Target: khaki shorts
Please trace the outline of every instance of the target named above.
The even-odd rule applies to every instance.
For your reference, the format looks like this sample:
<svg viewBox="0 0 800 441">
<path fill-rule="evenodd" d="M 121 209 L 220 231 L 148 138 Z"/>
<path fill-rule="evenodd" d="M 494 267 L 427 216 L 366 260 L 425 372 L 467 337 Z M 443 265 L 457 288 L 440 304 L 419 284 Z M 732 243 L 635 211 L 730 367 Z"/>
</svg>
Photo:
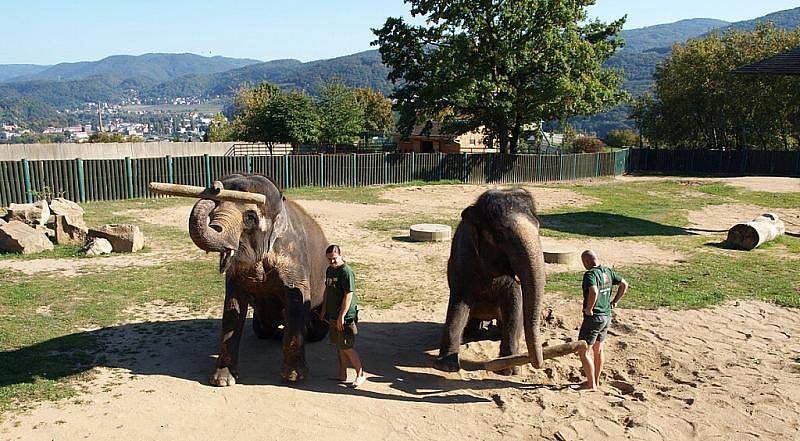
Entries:
<svg viewBox="0 0 800 441">
<path fill-rule="evenodd" d="M 357 333 L 357 325 L 353 322 L 345 323 L 342 332 L 339 331 L 335 324 L 331 324 L 329 329 L 330 335 L 330 342 L 338 348 L 336 349 L 350 349 L 354 347 Z"/>
</svg>

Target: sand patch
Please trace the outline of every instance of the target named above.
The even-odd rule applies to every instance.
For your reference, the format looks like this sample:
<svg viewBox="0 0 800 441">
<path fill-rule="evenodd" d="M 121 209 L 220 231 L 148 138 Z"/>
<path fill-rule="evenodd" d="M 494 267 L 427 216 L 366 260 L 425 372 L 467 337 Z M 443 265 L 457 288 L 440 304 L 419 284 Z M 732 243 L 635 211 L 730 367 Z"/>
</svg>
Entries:
<svg viewBox="0 0 800 441">
<path fill-rule="evenodd" d="M 575 355 L 547 362 L 541 371 L 524 366 L 520 375 L 507 377 L 481 371 L 441 372 L 431 369 L 447 304 L 441 302 L 415 306 L 400 306 L 387 310 L 364 309 L 358 344 L 369 380 L 356 391 L 326 379 L 335 373 L 336 355 L 327 343 L 308 344 L 306 354 L 311 373 L 304 383 L 289 386 L 280 380 L 280 343 L 255 339 L 248 322 L 242 342 L 239 385 L 227 388 L 208 387 L 205 379 L 214 366 L 219 336 L 219 321 L 176 310 L 164 317 L 164 305 L 149 304 L 138 321 L 94 332 L 106 343 L 106 362 L 91 370 L 95 375 L 77 400 L 41 404 L 28 412 L 9 416 L 0 426 L 3 439 L 47 440 L 200 439 L 284 439 L 285 435 L 313 439 L 323 432 L 328 439 L 403 439 L 478 438 L 488 440 L 527 439 L 626 439 L 649 440 L 718 439 L 793 439 L 800 424 L 800 388 L 794 358 L 800 350 L 795 324 L 800 320 L 800 312 L 758 302 L 736 302 L 709 309 L 686 311 L 619 309 L 607 343 L 607 360 L 600 393 L 582 393 L 574 390 L 580 379 L 580 363 Z M 548 295 L 544 306 L 552 312 L 542 326 L 544 339 L 552 345 L 576 338 L 580 305 Z M 483 361 L 498 356 L 499 342 L 486 340 L 462 344 L 462 358 Z"/>
</svg>

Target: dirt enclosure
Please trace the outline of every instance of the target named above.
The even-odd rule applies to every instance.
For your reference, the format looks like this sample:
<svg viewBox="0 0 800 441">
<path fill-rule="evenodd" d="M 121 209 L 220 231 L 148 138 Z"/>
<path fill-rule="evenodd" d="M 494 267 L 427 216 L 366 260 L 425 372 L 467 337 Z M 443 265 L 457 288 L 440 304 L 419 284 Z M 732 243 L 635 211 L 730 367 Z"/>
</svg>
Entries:
<svg viewBox="0 0 800 441">
<path fill-rule="evenodd" d="M 1 440 L 133 440 L 438 439 L 631 439 L 638 440 L 709 439 L 764 440 L 797 439 L 800 428 L 800 375 L 795 360 L 800 353 L 800 311 L 755 301 L 731 302 L 709 309 L 683 311 L 620 309 L 610 332 L 607 364 L 600 392 L 579 392 L 580 364 L 575 355 L 547 362 L 541 371 L 525 367 L 520 375 L 508 377 L 478 370 L 446 374 L 432 369 L 448 299 L 445 270 L 450 243 L 419 244 L 406 241 L 402 230 L 382 231 L 365 227 L 366 221 L 401 216 L 455 217 L 488 186 L 427 186 L 390 189 L 383 196 L 394 204 L 362 205 L 323 201 L 299 201 L 320 223 L 331 241 L 342 243 L 346 259 L 357 265 L 359 287 L 376 304 L 382 296 L 406 294 L 409 300 L 387 309 L 363 308 L 358 344 L 369 380 L 355 391 L 328 379 L 335 374 L 336 352 L 324 342 L 306 346 L 310 377 L 300 385 L 288 386 L 279 379 L 280 348 L 278 342 L 258 340 L 247 326 L 242 342 L 239 385 L 219 389 L 206 385 L 218 345 L 220 309 L 199 312 L 159 302 L 132 307 L 128 322 L 91 332 L 105 343 L 107 358 L 92 379 L 78 383 L 84 391 L 76 400 L 40 404 L 21 414 L 8 415 L 0 427 Z M 656 263 L 669 265 L 685 258 L 677 251 L 646 243 L 608 239 L 587 240 L 544 238 L 545 248 L 595 249 L 605 261 L 624 271 L 625 266 Z M 556 344 L 576 338 L 580 317 L 579 303 L 550 293 L 543 302 L 548 313 L 542 327 L 546 341 Z M 47 260 L 0 262 L 0 270 L 47 271 L 66 277 L 105 269 L 85 259 L 65 264 Z M 596 201 L 569 190 L 532 187 L 540 210 L 591 205 Z M 711 231 L 728 228 L 726 216 L 741 215 L 741 206 L 717 206 L 707 213 L 691 213 L 689 219 L 696 227 Z M 190 205 L 136 213 L 145 223 L 185 227 Z M 152 243 L 153 251 L 134 264 L 155 266 L 169 259 L 215 259 L 191 248 L 158 250 Z M 498 341 L 483 340 L 462 345 L 462 359 L 483 361 L 498 355 Z M 121 260 L 101 259 L 102 265 L 130 265 L 132 259 L 125 255 Z M 737 181 L 732 184 L 766 186 L 760 179 Z M 784 210 L 782 216 L 798 216 L 798 210 Z M 548 273 L 571 269 L 552 265 Z M 781 181 L 791 192 L 796 181 Z M 800 232 L 800 226 L 787 225 L 787 230 Z"/>
</svg>

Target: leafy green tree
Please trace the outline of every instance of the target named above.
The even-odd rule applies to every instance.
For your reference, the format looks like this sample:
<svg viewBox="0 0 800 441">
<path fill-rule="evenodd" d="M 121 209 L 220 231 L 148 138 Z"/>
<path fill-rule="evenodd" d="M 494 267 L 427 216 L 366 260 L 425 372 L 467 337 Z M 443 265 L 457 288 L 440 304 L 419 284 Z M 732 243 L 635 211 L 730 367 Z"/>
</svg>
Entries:
<svg viewBox="0 0 800 441">
<path fill-rule="evenodd" d="M 91 143 L 121 143 L 128 142 L 125 136 L 120 133 L 116 132 L 112 133 L 106 132 L 96 132 L 89 136 L 88 141 Z"/>
<path fill-rule="evenodd" d="M 310 96 L 304 92 L 293 91 L 289 93 L 282 93 L 274 99 L 269 107 L 269 114 L 266 120 L 271 136 L 276 142 L 287 143 L 294 145 L 316 143 L 320 135 L 320 117 L 314 102 Z"/>
<path fill-rule="evenodd" d="M 654 94 L 641 97 L 634 105 L 631 114 L 643 136 L 653 145 L 672 147 L 743 148 L 786 149 L 797 148 L 800 137 L 800 79 L 795 77 L 731 74 L 732 69 L 763 59 L 800 44 L 800 29 L 789 31 L 779 29 L 772 25 L 760 25 L 752 32 L 732 30 L 722 34 L 716 33 L 701 39 L 690 40 L 684 46 L 676 45 L 671 55 L 656 69 Z"/>
<path fill-rule="evenodd" d="M 229 123 L 225 116 L 220 113 L 216 113 L 209 124 L 204 137 L 204 141 L 209 142 L 214 142 L 231 141 L 235 140 L 234 125 Z"/>
<path fill-rule="evenodd" d="M 634 146 L 639 145 L 639 136 L 637 132 L 633 130 L 619 129 L 613 129 L 607 134 L 604 141 L 608 146 L 619 148 L 619 147 Z"/>
<path fill-rule="evenodd" d="M 597 21 L 587 21 L 586 9 L 595 0 L 521 0 L 513 1 L 491 0 L 406 0 L 411 6 L 411 15 L 427 19 L 424 25 L 412 25 L 399 18 L 388 18 L 383 27 L 375 32 L 383 61 L 391 70 L 388 78 L 399 86 L 392 96 L 400 113 L 399 129 L 407 135 L 415 125 L 446 109 L 452 109 L 452 116 L 445 119 L 445 130 L 455 133 L 461 133 L 485 125 L 489 139 L 496 139 L 502 152 L 515 151 L 525 124 L 596 112 L 616 104 L 625 95 L 620 91 L 621 75 L 615 70 L 603 68 L 602 64 L 623 44 L 618 36 L 625 18 L 607 24 Z"/>
<path fill-rule="evenodd" d="M 357 88 L 355 91 L 357 101 L 363 110 L 364 117 L 363 122 L 363 131 L 370 133 L 379 133 L 384 134 L 393 130 L 395 125 L 392 109 L 392 103 L 380 92 L 370 88 Z"/>
<path fill-rule="evenodd" d="M 237 127 L 237 137 L 245 141 L 266 143 L 271 152 L 274 143 L 278 142 L 273 135 L 273 131 L 270 127 L 269 117 L 271 110 L 270 106 L 276 98 L 282 94 L 278 86 L 265 82 L 253 87 L 242 86 L 234 97 L 235 123 Z"/>
<path fill-rule="evenodd" d="M 354 143 L 364 130 L 364 111 L 358 100 L 355 90 L 339 82 L 332 82 L 322 86 L 318 101 L 318 106 L 321 124 L 320 131 L 320 139 L 322 143 L 333 145 Z"/>
</svg>

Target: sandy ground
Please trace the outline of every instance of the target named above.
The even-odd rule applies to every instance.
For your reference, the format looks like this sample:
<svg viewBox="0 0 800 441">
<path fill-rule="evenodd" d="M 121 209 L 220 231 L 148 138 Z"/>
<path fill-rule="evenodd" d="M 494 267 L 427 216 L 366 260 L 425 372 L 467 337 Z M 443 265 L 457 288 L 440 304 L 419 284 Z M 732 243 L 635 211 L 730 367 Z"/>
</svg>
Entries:
<svg viewBox="0 0 800 441">
<path fill-rule="evenodd" d="M 800 426 L 800 311 L 752 301 L 733 302 L 709 309 L 686 311 L 620 309 L 610 331 L 607 366 L 600 393 L 577 392 L 581 366 L 575 355 L 547 362 L 544 370 L 525 368 L 519 376 L 505 377 L 481 371 L 439 372 L 430 368 L 444 321 L 447 293 L 444 269 L 450 244 L 416 244 L 403 240 L 404 231 L 381 233 L 363 229 L 364 220 L 421 213 L 455 216 L 487 187 L 439 186 L 393 189 L 384 196 L 398 203 L 372 206 L 317 201 L 300 202 L 322 224 L 330 240 L 341 242 L 352 260 L 374 270 L 356 274 L 374 285 L 389 287 L 405 283 L 430 294 L 425 301 L 384 309 L 366 308 L 361 315 L 359 346 L 370 380 L 357 391 L 327 379 L 335 373 L 335 351 L 323 341 L 306 347 L 311 376 L 300 385 L 288 386 L 279 379 L 280 349 L 278 342 L 257 340 L 248 327 L 242 342 L 240 384 L 225 389 L 207 386 L 206 377 L 213 367 L 219 336 L 219 308 L 198 314 L 181 307 L 155 303 L 131 308 L 128 323 L 89 332 L 102 338 L 106 360 L 93 368 L 94 379 L 77 383 L 85 392 L 76 399 L 36 405 L 26 412 L 6 416 L 0 427 L 0 440 L 42 440 L 287 439 L 465 439 L 700 439 L 796 439 Z M 603 239 L 581 241 L 545 238 L 545 249 L 595 248 L 604 259 L 620 269 L 637 263 L 678 262 L 683 257 L 671 250 L 634 242 Z M 547 296 L 544 334 L 550 345 L 574 340 L 579 322 L 579 305 L 557 296 Z M 541 209 L 589 205 L 593 202 L 566 190 L 533 189 Z M 708 229 L 722 228 L 723 216 L 741 216 L 742 206 L 691 214 L 694 225 Z M 467 360 L 487 360 L 498 355 L 499 341 L 485 340 L 462 344 L 462 357 Z M 143 213 L 148 222 L 184 226 L 189 207 Z M 176 252 L 153 250 L 147 257 L 154 264 Z M 380 268 L 404 268 L 400 271 L 384 271 Z M 552 265 L 547 271 L 564 270 Z"/>
</svg>

